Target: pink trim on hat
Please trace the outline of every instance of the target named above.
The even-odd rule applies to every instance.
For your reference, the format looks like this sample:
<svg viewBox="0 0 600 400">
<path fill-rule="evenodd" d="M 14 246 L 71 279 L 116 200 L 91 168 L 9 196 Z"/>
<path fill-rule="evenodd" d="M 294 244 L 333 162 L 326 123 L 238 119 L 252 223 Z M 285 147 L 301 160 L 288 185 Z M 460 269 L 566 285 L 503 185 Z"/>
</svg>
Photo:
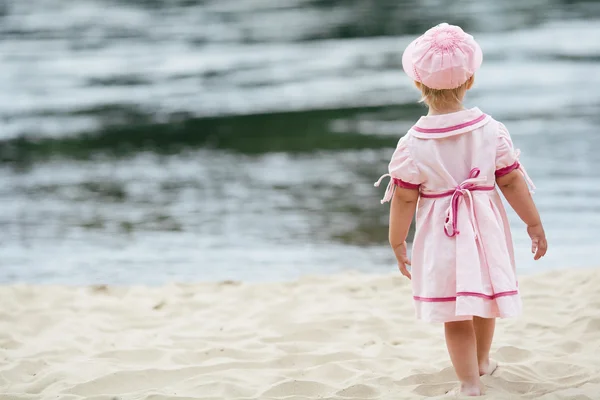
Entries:
<svg viewBox="0 0 600 400">
<path fill-rule="evenodd" d="M 453 297 L 429 297 L 413 296 L 413 300 L 424 302 L 451 302 L 456 301 L 457 297 L 477 297 L 482 298 L 488 300 L 493 300 L 497 298 L 518 295 L 517 289 L 512 291 L 508 291 L 497 293 L 492 295 L 488 295 L 483 293 L 473 292 L 457 292 L 457 295 Z"/>
<path fill-rule="evenodd" d="M 482 115 L 475 119 L 467 122 L 449 127 L 443 128 L 421 128 L 415 125 L 411 128 L 417 131 L 423 133 L 429 133 L 433 134 L 438 133 L 445 133 L 469 127 L 478 123 L 484 120 L 487 116 L 486 114 L 482 114 Z"/>
<path fill-rule="evenodd" d="M 422 82 L 422 80 L 415 66 L 413 64 L 413 72 L 415 75 L 417 83 L 418 82 Z"/>
<path fill-rule="evenodd" d="M 506 167 L 502 168 L 496 170 L 495 173 L 496 178 L 499 178 L 508 174 L 514 171 L 515 170 L 520 168 L 520 164 L 517 160 L 515 163 Z"/>
<path fill-rule="evenodd" d="M 407 189 L 411 189 L 414 190 L 419 189 L 420 185 L 418 184 L 413 184 L 402 180 L 398 178 L 393 178 L 393 182 L 396 186 Z"/>
</svg>

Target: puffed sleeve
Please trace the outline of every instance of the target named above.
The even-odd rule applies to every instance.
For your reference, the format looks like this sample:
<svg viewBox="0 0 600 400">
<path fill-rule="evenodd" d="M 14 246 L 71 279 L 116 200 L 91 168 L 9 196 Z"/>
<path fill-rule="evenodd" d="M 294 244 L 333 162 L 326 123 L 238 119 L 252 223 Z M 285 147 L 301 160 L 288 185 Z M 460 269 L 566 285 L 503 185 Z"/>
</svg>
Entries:
<svg viewBox="0 0 600 400">
<path fill-rule="evenodd" d="M 498 123 L 497 147 L 496 150 L 496 162 L 495 160 L 496 167 L 495 176 L 498 178 L 508 174 L 515 170 L 519 170 L 523 175 L 532 190 L 536 188 L 524 168 L 519 161 L 520 151 L 515 149 L 509 133 L 506 127 L 502 123 Z"/>
<path fill-rule="evenodd" d="M 518 158 L 518 153 L 515 149 L 509 133 L 504 124 L 498 123 L 497 145 L 496 154 L 496 177 L 501 177 L 519 168 L 520 164 Z"/>
<path fill-rule="evenodd" d="M 409 146 L 410 137 L 406 135 L 399 141 L 388 166 L 388 173 L 382 176 L 375 184 L 376 188 L 385 177 L 390 177 L 390 181 L 386 190 L 384 197 L 380 202 L 384 203 L 391 200 L 395 187 L 397 186 L 408 189 L 418 190 L 422 181 L 420 172 L 414 160 L 411 156 Z"/>
</svg>

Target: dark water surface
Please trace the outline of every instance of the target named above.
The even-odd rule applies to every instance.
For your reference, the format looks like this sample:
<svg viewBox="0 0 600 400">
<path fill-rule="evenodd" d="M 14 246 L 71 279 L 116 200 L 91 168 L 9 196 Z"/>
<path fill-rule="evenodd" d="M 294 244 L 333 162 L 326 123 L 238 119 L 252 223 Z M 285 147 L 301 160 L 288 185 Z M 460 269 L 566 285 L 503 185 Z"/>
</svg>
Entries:
<svg viewBox="0 0 600 400">
<path fill-rule="evenodd" d="M 386 244 L 388 207 L 378 204 L 383 191 L 371 185 L 384 172 L 396 141 L 424 110 L 416 101 L 418 94 L 401 71 L 401 52 L 412 37 L 439 22 L 459 23 L 474 33 L 484 50 L 484 65 L 467 100 L 506 124 L 538 189 L 535 197 L 547 226 L 551 249 L 545 261 L 531 262 L 524 227 L 511 212 L 521 272 L 551 268 L 595 266 L 600 225 L 600 72 L 600 10 L 597 2 L 437 1 L 207 1 L 79 1 L 75 3 L 36 0 L 28 3 L 10 2 L 0 8 L 0 243 L 0 282 L 143 283 L 229 279 L 258 280 L 291 279 L 303 274 L 329 273 L 349 269 L 381 273 L 395 268 Z"/>
</svg>

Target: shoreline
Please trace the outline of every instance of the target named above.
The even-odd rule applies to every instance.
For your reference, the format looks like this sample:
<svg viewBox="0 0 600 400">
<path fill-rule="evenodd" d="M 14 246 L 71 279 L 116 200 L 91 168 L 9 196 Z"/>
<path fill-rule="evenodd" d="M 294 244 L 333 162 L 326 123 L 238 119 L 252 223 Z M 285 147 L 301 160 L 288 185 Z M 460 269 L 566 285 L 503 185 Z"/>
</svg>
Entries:
<svg viewBox="0 0 600 400">
<path fill-rule="evenodd" d="M 172 280 L 159 283 L 137 283 L 133 284 L 125 283 L 66 283 L 17 281 L 11 282 L 0 282 L 0 290 L 13 287 L 28 288 L 50 288 L 104 290 L 109 289 L 123 290 L 133 288 L 159 289 L 173 286 L 189 288 L 195 286 L 202 287 L 207 285 L 240 286 L 285 285 L 294 285 L 299 283 L 317 281 L 324 281 L 338 277 L 350 277 L 385 278 L 394 279 L 398 277 L 402 278 L 395 265 L 390 264 L 389 272 L 385 273 L 380 270 L 371 272 L 364 270 L 357 269 L 335 270 L 330 273 L 310 273 L 292 277 L 270 279 L 250 280 L 227 278 L 194 281 Z M 525 269 L 520 271 L 517 267 L 517 276 L 520 280 L 532 277 L 567 271 L 574 273 L 589 273 L 596 270 L 600 270 L 600 267 L 592 266 L 578 266 L 573 268 L 555 267 L 548 267 L 544 269 Z"/>
</svg>

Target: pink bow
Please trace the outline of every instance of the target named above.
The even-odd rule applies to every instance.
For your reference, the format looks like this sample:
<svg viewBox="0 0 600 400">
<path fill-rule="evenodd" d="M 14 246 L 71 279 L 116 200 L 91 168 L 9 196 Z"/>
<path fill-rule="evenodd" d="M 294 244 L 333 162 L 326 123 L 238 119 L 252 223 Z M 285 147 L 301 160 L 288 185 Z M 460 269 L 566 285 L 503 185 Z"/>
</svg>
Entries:
<svg viewBox="0 0 600 400">
<path fill-rule="evenodd" d="M 394 184 L 392 175 L 388 173 L 381 176 L 378 181 L 373 185 L 378 188 L 384 178 L 388 177 L 391 179 L 390 180 L 385 192 L 384 197 L 380 202 L 383 204 L 391 200 L 393 196 L 395 188 L 395 184 Z"/>
<path fill-rule="evenodd" d="M 487 178 L 483 177 L 479 177 L 481 171 L 477 168 L 473 168 L 470 172 L 469 177 L 458 186 L 456 188 L 451 198 L 451 204 L 446 213 L 446 218 L 444 226 L 444 231 L 449 238 L 459 234 L 457 226 L 457 221 L 458 209 L 461 197 L 466 196 L 469 198 L 470 206 L 471 220 L 476 238 L 478 230 L 477 231 L 475 224 L 475 217 L 472 205 L 473 201 L 472 200 L 471 190 L 476 190 L 481 187 L 480 184 L 485 183 Z"/>
</svg>

